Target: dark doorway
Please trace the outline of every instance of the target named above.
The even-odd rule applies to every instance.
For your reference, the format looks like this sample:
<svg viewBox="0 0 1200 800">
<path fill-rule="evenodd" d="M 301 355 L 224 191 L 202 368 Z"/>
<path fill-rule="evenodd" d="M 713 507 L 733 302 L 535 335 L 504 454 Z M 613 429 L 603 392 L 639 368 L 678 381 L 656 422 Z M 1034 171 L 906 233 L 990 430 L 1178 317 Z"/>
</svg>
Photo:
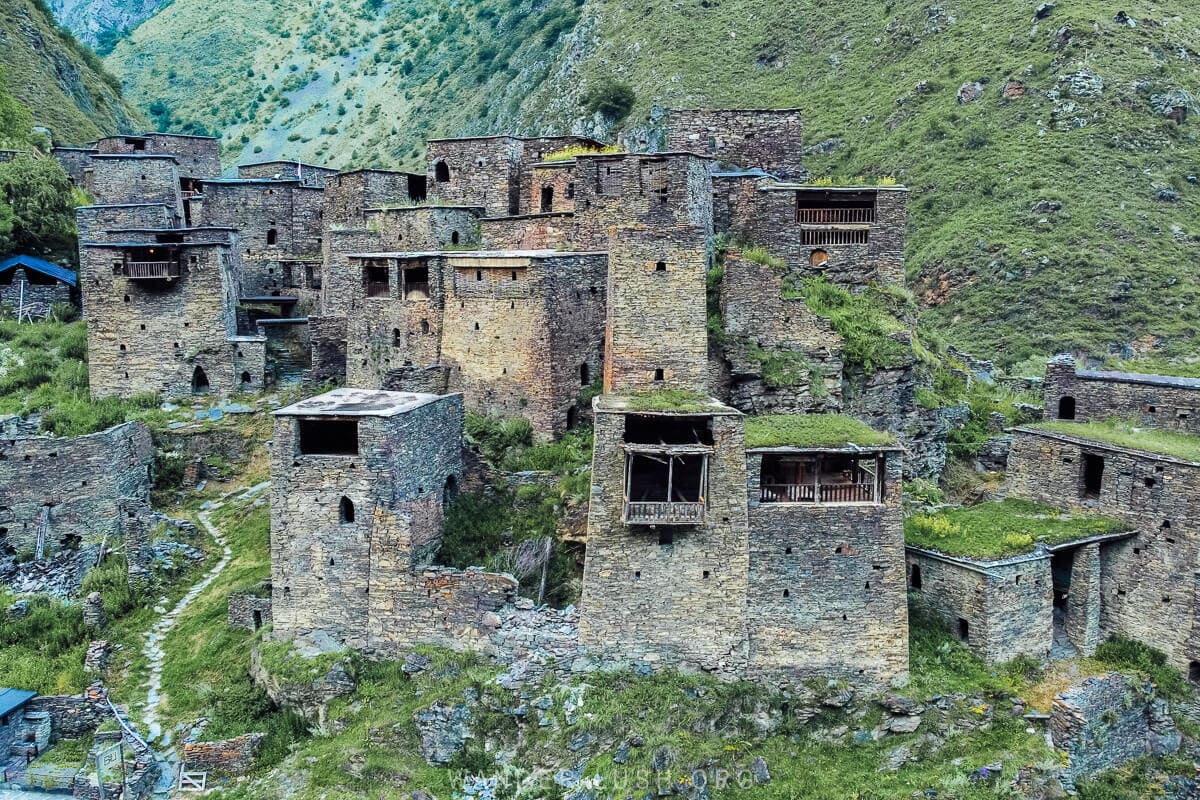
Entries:
<svg viewBox="0 0 1200 800">
<path fill-rule="evenodd" d="M 1188 680 L 1193 683 L 1200 683 L 1200 662 L 1194 661 L 1190 661 L 1188 669 Z"/>
<path fill-rule="evenodd" d="M 253 627 L 255 631 L 259 630 L 262 626 L 263 622 L 262 613 L 260 610 L 255 610 L 253 613 Z"/>
<path fill-rule="evenodd" d="M 1060 399 L 1058 407 L 1058 418 L 1062 420 L 1072 420 L 1076 419 L 1076 401 L 1074 397 L 1069 396 L 1065 396 Z"/>
<path fill-rule="evenodd" d="M 355 523 L 355 508 L 353 502 L 347 497 L 343 496 L 340 501 L 339 506 L 339 521 L 343 524 Z"/>
<path fill-rule="evenodd" d="M 910 588 L 914 590 L 920 590 L 922 587 L 922 577 L 920 565 L 916 564 L 913 564 L 910 572 Z"/>
<path fill-rule="evenodd" d="M 958 638 L 964 642 L 969 642 L 969 624 L 967 620 L 963 618 L 958 618 Z"/>
<path fill-rule="evenodd" d="M 566 426 L 568 430 L 572 430 L 578 425 L 578 413 L 575 406 L 571 406 L 567 410 Z"/>
<path fill-rule="evenodd" d="M 554 188 L 550 186 L 543 186 L 541 190 L 540 203 L 540 210 L 544 213 L 550 213 L 553 209 Z"/>
<path fill-rule="evenodd" d="M 451 177 L 450 170 L 445 161 L 438 161 L 435 165 L 434 173 L 435 181 L 443 183 L 450 181 Z"/>
<path fill-rule="evenodd" d="M 451 475 L 446 478 L 443 490 L 443 510 L 447 509 L 456 499 L 458 495 L 458 484 L 455 475 Z"/>
<path fill-rule="evenodd" d="M 410 200 L 419 201 L 423 201 L 427 199 L 427 180 L 425 176 L 421 175 L 410 175 L 408 179 L 408 192 Z"/>
<path fill-rule="evenodd" d="M 1093 454 L 1083 454 L 1083 498 L 1099 498 L 1102 487 L 1105 462 L 1103 457 Z"/>
<path fill-rule="evenodd" d="M 198 394 L 209 392 L 210 385 L 208 377 L 202 367 L 197 365 L 194 369 L 192 380 L 192 389 L 193 393 Z"/>
</svg>

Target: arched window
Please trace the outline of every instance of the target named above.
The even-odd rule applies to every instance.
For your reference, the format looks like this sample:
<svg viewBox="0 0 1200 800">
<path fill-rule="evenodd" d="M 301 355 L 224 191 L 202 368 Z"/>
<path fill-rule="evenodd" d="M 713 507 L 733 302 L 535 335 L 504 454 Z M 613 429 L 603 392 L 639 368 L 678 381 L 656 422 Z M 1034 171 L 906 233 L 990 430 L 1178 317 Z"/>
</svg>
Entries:
<svg viewBox="0 0 1200 800">
<path fill-rule="evenodd" d="M 427 319 L 421 319 L 420 324 L 421 334 L 428 334 L 430 329 L 429 323 Z"/>
<path fill-rule="evenodd" d="M 339 522 L 343 524 L 355 523 L 355 508 L 353 503 L 348 497 L 344 496 L 340 499 L 339 508 Z"/>
<path fill-rule="evenodd" d="M 252 382 L 251 374 L 247 371 L 243 371 L 241 374 L 240 379 L 243 386 L 247 386 Z"/>
<path fill-rule="evenodd" d="M 275 246 L 277 242 L 277 231 L 274 227 L 267 230 L 267 238 L 266 236 L 268 246 Z"/>
<path fill-rule="evenodd" d="M 460 235 L 458 231 L 452 232 L 451 241 L 452 245 L 458 245 L 460 242 Z"/>
<path fill-rule="evenodd" d="M 1070 396 L 1065 396 L 1060 399 L 1058 407 L 1058 419 L 1067 420 L 1074 420 L 1076 417 L 1076 401 L 1074 397 Z"/>
<path fill-rule="evenodd" d="M 208 391 L 210 387 L 209 380 L 204 370 L 201 366 L 197 365 L 194 369 L 192 379 L 192 389 L 193 393 L 204 393 Z"/>
<path fill-rule="evenodd" d="M 450 170 L 445 161 L 439 161 L 435 163 L 434 172 L 435 181 L 442 183 L 449 182 L 451 178 Z"/>
<path fill-rule="evenodd" d="M 820 249 L 812 251 L 810 255 L 810 266 L 817 268 L 824 268 L 828 263 L 829 259 L 829 255 L 827 251 Z"/>
</svg>

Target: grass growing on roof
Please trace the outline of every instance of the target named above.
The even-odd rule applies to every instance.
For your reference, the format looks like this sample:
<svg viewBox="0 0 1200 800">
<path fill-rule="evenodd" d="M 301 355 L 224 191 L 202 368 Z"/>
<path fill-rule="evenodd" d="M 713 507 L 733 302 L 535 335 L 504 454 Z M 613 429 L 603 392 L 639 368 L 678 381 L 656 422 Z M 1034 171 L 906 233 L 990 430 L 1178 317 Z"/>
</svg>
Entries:
<svg viewBox="0 0 1200 800">
<path fill-rule="evenodd" d="M 805 447 L 885 446 L 894 444 L 895 440 L 891 434 L 877 431 L 859 420 L 841 414 L 799 414 L 795 415 L 768 415 L 747 417 L 745 421 L 746 447 L 753 448 L 794 446 Z"/>
<path fill-rule="evenodd" d="M 574 145 L 547 154 L 541 159 L 545 162 L 560 162 L 574 159 L 578 156 L 613 154 L 622 153 L 621 145 L 613 144 L 604 146 Z"/>
<path fill-rule="evenodd" d="M 1117 520 L 1095 516 L 1078 516 L 1065 514 L 1054 508 L 1028 501 L 1009 498 L 1002 501 L 984 503 L 971 507 L 910 516 L 905 522 L 905 544 L 938 551 L 951 555 L 983 559 L 993 559 L 1032 552 L 1038 542 L 1050 545 L 1085 537 L 1128 530 L 1129 526 Z"/>
<path fill-rule="evenodd" d="M 696 412 L 712 410 L 711 399 L 699 392 L 683 389 L 662 388 L 627 394 L 627 410 L 639 412 Z"/>
<path fill-rule="evenodd" d="M 849 364 L 856 365 L 869 374 L 878 368 L 902 365 L 913 357 L 913 348 L 906 342 L 893 336 L 915 327 L 904 319 L 915 319 L 916 307 L 913 297 L 901 288 L 870 286 L 858 293 L 853 293 L 821 277 L 796 280 L 782 291 L 785 298 L 802 298 L 809 309 L 820 316 L 828 318 L 835 331 L 843 337 L 843 358 Z"/>
<path fill-rule="evenodd" d="M 1094 440 L 1118 447 L 1139 450 L 1200 463 L 1200 436 L 1140 427 L 1128 422 L 1113 419 L 1105 421 L 1089 422 L 1049 421 L 1028 425 L 1029 428 Z"/>
</svg>

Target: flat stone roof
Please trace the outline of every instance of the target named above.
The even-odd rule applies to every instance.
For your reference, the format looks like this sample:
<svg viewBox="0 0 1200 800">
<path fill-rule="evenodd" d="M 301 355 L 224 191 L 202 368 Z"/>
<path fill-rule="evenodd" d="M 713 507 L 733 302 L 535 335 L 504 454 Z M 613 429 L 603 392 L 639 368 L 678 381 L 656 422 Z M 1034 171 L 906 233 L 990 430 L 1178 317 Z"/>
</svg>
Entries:
<svg viewBox="0 0 1200 800">
<path fill-rule="evenodd" d="M 414 203 L 412 204 L 399 204 L 391 206 L 381 206 L 364 208 L 364 213 L 379 213 L 395 211 L 444 210 L 486 211 L 484 206 L 453 204 L 442 204 Z"/>
<path fill-rule="evenodd" d="M 1075 423 L 1081 426 L 1079 433 L 1071 433 L 1058 430 L 1029 426 L 1021 426 L 1011 429 L 1016 433 L 1036 436 L 1118 453 L 1126 453 L 1151 460 L 1164 461 L 1189 466 L 1200 467 L 1200 461 L 1181 457 L 1159 450 L 1151 449 L 1152 445 L 1148 443 L 1144 446 L 1132 446 L 1107 440 L 1094 435 L 1087 435 L 1089 428 L 1085 427 L 1089 423 Z M 1200 441 L 1200 437 L 1193 437 L 1188 434 L 1177 433 L 1176 436 L 1194 438 Z M 1174 433 L 1168 431 L 1163 433 Z"/>
<path fill-rule="evenodd" d="M 654 390 L 642 393 L 614 394 L 601 394 L 594 399 L 594 410 L 598 413 L 614 413 L 644 415 L 668 415 L 691 416 L 721 415 L 742 416 L 741 412 L 711 397 L 682 391 L 664 390 Z"/>
<path fill-rule="evenodd" d="M 801 191 L 847 193 L 855 192 L 884 191 L 909 192 L 909 187 L 900 185 L 821 186 L 817 185 L 788 182 L 780 182 L 759 187 L 761 191 Z"/>
<path fill-rule="evenodd" d="M 1082 379 L 1124 383 L 1137 383 L 1158 386 L 1189 389 L 1200 389 L 1200 379 L 1152 374 L 1104 371 L 1076 370 L 1075 376 Z"/>
<path fill-rule="evenodd" d="M 441 400 L 449 395 L 442 395 L 347 388 L 340 388 L 304 400 L 273 412 L 277 416 L 320 416 L 393 417 Z"/>
<path fill-rule="evenodd" d="M 178 157 L 174 154 L 160 153 L 96 153 L 91 156 L 95 159 L 122 159 L 145 160 L 165 160 L 178 161 Z"/>
</svg>

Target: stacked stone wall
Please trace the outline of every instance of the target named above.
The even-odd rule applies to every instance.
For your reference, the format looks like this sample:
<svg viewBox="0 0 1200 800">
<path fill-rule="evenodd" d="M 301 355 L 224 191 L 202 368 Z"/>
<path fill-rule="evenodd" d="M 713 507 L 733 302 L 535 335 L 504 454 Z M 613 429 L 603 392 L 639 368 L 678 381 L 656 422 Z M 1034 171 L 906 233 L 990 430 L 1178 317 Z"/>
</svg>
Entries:
<svg viewBox="0 0 1200 800">
<path fill-rule="evenodd" d="M 116 241 L 121 234 L 113 233 L 123 229 L 163 229 L 175 227 L 179 223 L 175 207 L 160 203 L 134 203 L 121 205 L 103 205 L 83 206 L 76 209 L 78 239 L 82 242 L 99 242 Z"/>
<path fill-rule="evenodd" d="M 361 260 L 350 260 L 350 254 L 383 252 L 385 248 L 379 232 L 365 229 L 333 229 L 327 231 L 327 237 L 323 245 L 324 251 L 321 287 L 322 313 L 328 316 L 345 316 L 357 306 L 364 291 Z"/>
<path fill-rule="evenodd" d="M 762 453 L 747 453 L 749 540 L 749 567 L 747 592 L 748 676 L 798 683 L 811 678 L 835 678 L 879 688 L 908 682 L 908 625 L 904 563 L 903 522 L 900 493 L 902 474 L 900 454 L 893 451 L 886 458 L 886 492 L 882 503 L 825 505 L 759 502 Z"/>
<path fill-rule="evenodd" d="M 907 554 L 909 583 L 921 607 L 941 620 L 947 629 L 956 635 L 985 661 L 999 663 L 1023 655 L 1046 661 L 1053 643 L 1053 592 L 1049 556 L 1043 555 L 1003 563 L 981 564 L 950 559 L 912 549 Z M 967 622 L 966 637 L 962 637 L 961 620 Z"/>
<path fill-rule="evenodd" d="M 575 161 L 564 161 L 545 164 L 535 164 L 529 170 L 529 182 L 523 196 L 523 201 L 520 211 L 522 215 L 534 214 L 571 212 L 575 211 Z M 543 189 L 551 192 L 549 208 L 543 202 Z"/>
<path fill-rule="evenodd" d="M 591 251 L 605 250 L 608 240 L 607 231 L 583 225 L 577 216 L 568 212 L 549 213 L 514 217 L 494 217 L 481 220 L 480 224 L 482 247 L 489 249 L 539 250 L 544 249 Z"/>
<path fill-rule="evenodd" d="M 270 597 L 251 594 L 237 594 L 230 596 L 228 601 L 227 618 L 228 624 L 233 627 L 254 631 L 272 624 Z"/>
<path fill-rule="evenodd" d="M 689 110 L 670 110 L 666 146 L 669 150 L 694 152 L 711 158 L 722 165 L 744 169 L 760 169 L 789 180 L 803 180 L 809 176 L 802 163 L 803 120 L 799 111 L 792 109 L 770 110 L 693 109 Z"/>
<path fill-rule="evenodd" d="M 436 251 L 459 246 L 466 247 L 480 244 L 479 221 L 483 212 L 481 208 L 461 207 L 412 206 L 407 208 L 381 209 L 370 208 L 364 211 L 365 227 L 379 235 L 379 250 L 403 252 Z"/>
<path fill-rule="evenodd" d="M 252 733 L 221 741 L 189 741 L 184 743 L 183 752 L 183 768 L 188 771 L 201 771 L 224 776 L 235 776 L 248 774 L 253 770 L 265 737 L 264 733 Z"/>
<path fill-rule="evenodd" d="M 51 739 L 55 742 L 65 739 L 77 739 L 92 733 L 111 715 L 102 689 L 92 687 L 82 695 L 39 696 L 32 698 L 25 707 L 25 712 L 44 713 L 50 715 L 51 725 Z"/>
<path fill-rule="evenodd" d="M 1102 543 L 1098 552 L 1100 579 L 1100 638 L 1117 633 L 1149 643 L 1167 653 L 1171 664 L 1185 670 L 1191 661 L 1200 660 L 1199 643 L 1190 635 L 1197 610 L 1196 593 L 1180 585 L 1178 575 L 1193 575 L 1200 552 L 1200 529 L 1193 510 L 1200 501 L 1200 466 L 1168 457 L 1127 450 L 1055 434 L 1016 429 L 1007 472 L 1010 495 L 1084 513 L 1100 514 L 1125 520 L 1138 532 L 1132 539 Z M 1085 455 L 1105 460 L 1099 492 L 1092 496 L 1084 489 Z M 1089 632 L 1083 641 L 1095 641 L 1095 635 Z"/>
<path fill-rule="evenodd" d="M 721 307 L 726 336 L 724 355 L 730 361 L 731 378 L 730 403 L 746 413 L 802 413 L 839 410 L 842 390 L 842 340 L 827 320 L 809 310 L 803 299 L 783 299 L 782 294 L 782 276 L 779 271 L 731 253 L 726 259 L 721 294 Z M 763 357 L 800 358 L 798 382 L 789 386 L 770 386 L 763 377 Z"/>
<path fill-rule="evenodd" d="M 588 525 L 588 546 L 581 603 L 580 641 L 595 652 L 659 668 L 678 666 L 703 669 L 728 677 L 740 677 L 745 672 L 747 629 L 746 611 L 749 564 L 745 449 L 740 415 L 713 416 L 714 454 L 709 458 L 707 506 L 703 525 L 671 527 L 669 543 L 653 528 L 623 523 L 625 457 L 622 447 L 626 415 L 596 410 L 595 447 Z"/>
<path fill-rule="evenodd" d="M 361 417 L 358 426 L 358 456 L 320 456 L 299 454 L 297 418 L 277 416 L 272 449 L 271 542 L 272 582 L 271 609 L 275 634 L 286 637 L 323 630 L 352 647 L 368 647 L 368 604 L 384 601 L 390 588 L 385 577 L 372 575 L 373 541 L 386 536 L 380 519 L 404 520 L 404 544 L 412 563 L 405 564 L 404 573 L 439 549 L 445 487 L 461 484 L 461 441 L 463 410 L 461 397 L 449 396 L 390 418 Z M 344 496 L 353 504 L 353 521 L 346 521 L 340 505 Z M 398 547 L 394 535 L 389 544 Z"/>
<path fill-rule="evenodd" d="M 607 315 L 605 338 L 604 389 L 611 393 L 647 390 L 658 386 L 703 391 L 707 383 L 707 350 L 705 277 L 707 266 L 704 229 L 682 227 L 665 229 L 623 228 L 612 231 L 608 250 Z"/>
<path fill-rule="evenodd" d="M 347 320 L 345 316 L 309 316 L 310 338 L 312 345 L 311 367 L 308 378 L 311 385 L 321 385 L 327 383 L 339 383 L 345 380 L 347 368 L 347 345 L 346 336 Z"/>
<path fill-rule="evenodd" d="M 452 205 L 472 205 L 484 207 L 489 215 L 507 215 L 517 213 L 520 201 L 520 165 L 523 149 L 521 140 L 509 136 L 469 139 L 439 140 L 427 142 L 428 190 L 430 202 Z M 444 164 L 449 171 L 449 180 L 438 180 L 440 164 Z"/>
<path fill-rule="evenodd" d="M 1073 398 L 1073 418 L 1080 422 L 1102 421 L 1112 418 L 1135 421 L 1138 426 L 1200 435 L 1200 381 L 1157 376 L 1146 376 L 1147 381 L 1117 373 L 1082 373 L 1076 371 L 1074 360 L 1070 355 L 1052 360 L 1048 366 L 1043 386 L 1043 401 L 1046 413 L 1052 419 L 1061 418 L 1060 401 L 1064 398 Z"/>
<path fill-rule="evenodd" d="M 89 380 L 93 396 L 129 396 L 154 391 L 170 398 L 191 395 L 195 367 L 203 369 L 212 392 L 227 396 L 241 388 L 236 352 L 250 345 L 228 341 L 237 330 L 233 314 L 238 302 L 240 264 L 228 246 L 215 244 L 180 247 L 181 277 L 171 281 L 132 280 L 119 273 L 124 251 L 116 247 L 82 246 L 80 282 L 89 340 Z M 250 374 L 261 377 L 261 369 Z"/>
<path fill-rule="evenodd" d="M 0 280 L 8 279 L 7 283 L 0 282 L 0 304 L 7 304 L 15 309 L 22 304 L 26 307 L 39 304 L 47 310 L 57 303 L 70 303 L 72 299 L 72 286 L 53 278 L 53 283 L 30 283 L 29 274 L 25 268 L 19 266 L 6 273 L 0 273 Z"/>
<path fill-rule="evenodd" d="M 640 225 L 652 228 L 694 227 L 703 231 L 707 240 L 712 237 L 713 191 L 709 162 L 690 154 L 673 153 L 654 155 L 618 154 L 612 155 L 581 155 L 576 160 L 575 214 L 581 230 L 604 231 L 612 227 Z"/>
<path fill-rule="evenodd" d="M 254 164 L 240 165 L 237 168 L 238 179 L 298 180 L 302 185 L 317 188 L 327 188 L 339 173 L 337 169 L 291 161 L 272 161 Z"/>
<path fill-rule="evenodd" d="M 173 156 L 102 156 L 94 156 L 84 178 L 84 187 L 98 204 L 115 204 L 156 203 L 166 205 L 173 209 L 180 209 L 182 204 L 180 189 L 178 164 Z"/>
<path fill-rule="evenodd" d="M 209 137 L 178 135 L 159 133 L 151 133 L 133 137 L 113 136 L 100 139 L 95 144 L 95 149 L 101 154 L 130 155 L 165 155 L 174 157 L 179 165 L 181 174 L 194 177 L 210 177 L 220 175 L 222 170 L 219 157 L 219 143 L 217 139 Z"/>
<path fill-rule="evenodd" d="M 790 270 L 804 277 L 823 276 L 833 283 L 853 288 L 871 284 L 904 285 L 904 250 L 907 194 L 904 190 L 881 188 L 863 190 L 875 194 L 875 221 L 866 228 L 868 239 L 866 244 L 805 244 L 805 228 L 797 220 L 797 191 L 760 188 L 751 195 L 741 191 L 727 202 L 731 205 L 730 231 L 735 236 L 765 249 L 786 261 Z M 814 255 L 818 250 L 827 254 L 828 260 L 814 267 Z M 807 226 L 811 229 L 829 226 Z"/>
<path fill-rule="evenodd" d="M 98 154 L 98 150 L 91 148 L 54 147 L 51 154 L 68 175 L 76 186 L 83 186 L 85 170 L 91 165 L 92 156 Z"/>
<path fill-rule="evenodd" d="M 119 532 L 119 501 L 129 497 L 149 499 L 154 448 L 149 430 L 141 422 L 130 422 L 93 434 L 68 439 L 38 436 L 0 439 L 0 527 L 0 548 L 35 553 L 43 514 L 49 522 L 43 544 L 46 558 L 67 547 L 93 552 L 107 536 L 111 541 Z"/>
</svg>

